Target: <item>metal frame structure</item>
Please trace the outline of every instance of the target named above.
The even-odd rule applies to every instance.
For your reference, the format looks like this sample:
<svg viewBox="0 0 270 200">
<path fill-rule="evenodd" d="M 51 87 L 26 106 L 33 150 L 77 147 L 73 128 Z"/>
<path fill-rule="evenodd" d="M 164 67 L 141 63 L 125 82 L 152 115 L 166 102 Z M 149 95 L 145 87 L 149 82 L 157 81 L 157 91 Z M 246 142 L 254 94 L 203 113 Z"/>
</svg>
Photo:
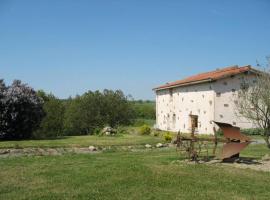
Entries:
<svg viewBox="0 0 270 200">
<path fill-rule="evenodd" d="M 209 150 L 212 149 L 212 156 L 216 157 L 216 152 L 218 143 L 224 143 L 219 158 L 224 161 L 231 159 L 239 158 L 240 152 L 245 148 L 251 143 L 251 139 L 245 135 L 240 132 L 240 128 L 233 126 L 230 124 L 219 122 L 213 121 L 221 130 L 223 132 L 224 138 L 218 138 L 216 129 L 214 127 L 214 133 L 215 133 L 213 137 L 205 138 L 200 138 L 194 135 L 196 129 L 193 129 L 190 137 L 184 136 L 179 132 L 175 141 L 176 146 L 178 152 L 187 154 L 188 158 L 194 161 L 198 161 L 198 158 L 201 154 L 203 147 L 206 151 L 206 159 L 209 159 Z"/>
</svg>

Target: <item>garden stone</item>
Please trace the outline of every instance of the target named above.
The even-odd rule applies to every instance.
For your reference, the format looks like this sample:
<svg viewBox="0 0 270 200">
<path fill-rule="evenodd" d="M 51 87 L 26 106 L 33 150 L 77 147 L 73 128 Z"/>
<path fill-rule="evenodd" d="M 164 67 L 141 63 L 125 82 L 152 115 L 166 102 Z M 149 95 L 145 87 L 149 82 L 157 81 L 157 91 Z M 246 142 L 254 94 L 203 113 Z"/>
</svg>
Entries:
<svg viewBox="0 0 270 200">
<path fill-rule="evenodd" d="M 93 146 L 89 146 L 88 150 L 89 149 L 91 151 L 97 151 L 97 148 Z"/>
<path fill-rule="evenodd" d="M 149 144 L 146 144 L 145 146 L 146 148 L 150 148 L 153 147 Z"/>
<path fill-rule="evenodd" d="M 109 127 L 104 127 L 102 130 L 102 134 L 104 134 L 108 136 L 110 135 L 114 135 L 116 132 L 116 130 L 111 127 L 107 126 Z"/>
<path fill-rule="evenodd" d="M 158 148 L 162 148 L 163 146 L 163 144 L 161 143 L 159 143 L 155 146 Z"/>
</svg>

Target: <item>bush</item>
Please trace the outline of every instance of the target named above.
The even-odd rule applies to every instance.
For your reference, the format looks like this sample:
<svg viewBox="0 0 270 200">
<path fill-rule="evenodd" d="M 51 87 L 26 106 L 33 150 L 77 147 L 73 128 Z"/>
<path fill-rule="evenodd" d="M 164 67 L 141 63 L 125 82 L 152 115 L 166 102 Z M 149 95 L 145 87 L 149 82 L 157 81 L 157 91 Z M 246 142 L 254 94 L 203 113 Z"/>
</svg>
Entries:
<svg viewBox="0 0 270 200">
<path fill-rule="evenodd" d="M 94 129 L 93 134 L 96 135 L 101 135 L 102 131 L 100 127 L 99 129 L 98 127 Z"/>
<path fill-rule="evenodd" d="M 257 128 L 252 128 L 248 129 L 243 129 L 240 131 L 244 134 L 249 135 L 263 135 L 263 129 Z"/>
<path fill-rule="evenodd" d="M 172 141 L 172 137 L 171 133 L 167 132 L 164 134 L 164 137 L 165 141 L 170 142 Z"/>
<path fill-rule="evenodd" d="M 158 131 L 154 131 L 153 136 L 158 137 L 160 133 Z"/>
<path fill-rule="evenodd" d="M 118 126 L 120 127 L 117 127 L 116 133 L 119 134 L 127 134 L 128 132 L 127 128 L 122 126 Z"/>
<path fill-rule="evenodd" d="M 140 127 L 139 132 L 141 135 L 150 135 L 151 133 L 151 129 L 148 125 L 144 125 Z"/>
</svg>

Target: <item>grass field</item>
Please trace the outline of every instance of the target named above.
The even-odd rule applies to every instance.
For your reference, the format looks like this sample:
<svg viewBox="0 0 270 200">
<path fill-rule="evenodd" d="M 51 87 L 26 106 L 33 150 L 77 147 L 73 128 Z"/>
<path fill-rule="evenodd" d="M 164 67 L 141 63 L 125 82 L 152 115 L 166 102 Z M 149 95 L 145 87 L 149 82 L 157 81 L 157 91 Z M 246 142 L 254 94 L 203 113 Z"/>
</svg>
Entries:
<svg viewBox="0 0 270 200">
<path fill-rule="evenodd" d="M 270 183 L 269 185 L 270 173 L 239 169 L 231 167 L 198 165 L 174 164 L 172 161 L 179 159 L 174 150 L 152 150 L 144 152 L 123 152 L 105 153 L 86 155 L 76 155 L 33 157 L 10 158 L 0 159 L 0 175 L 1 179 L 0 186 L 0 199 L 100 199 L 269 199 Z M 253 146 L 246 150 L 243 155 L 261 156 L 257 149 L 261 149 L 264 153 L 267 149 L 260 145 L 256 146 L 258 147 Z M 252 149 L 256 149 L 254 154 Z"/>
<path fill-rule="evenodd" d="M 91 145 L 98 146 L 131 146 L 136 145 L 155 144 L 163 141 L 163 139 L 159 137 L 147 136 L 142 136 L 134 134 L 123 134 L 125 135 L 121 135 L 112 137 L 108 137 L 104 136 L 105 137 L 95 136 L 67 136 L 60 139 L 48 140 L 33 140 L 11 141 L 0 141 L 0 148 L 14 148 L 37 147 L 87 147 Z"/>
<path fill-rule="evenodd" d="M 0 158 L 0 200 L 17 199 L 33 200 L 40 199 L 118 199 L 220 199 L 269 199 L 270 183 L 270 173 L 251 170 L 249 169 L 239 169 L 232 166 L 217 166 L 180 164 L 174 161 L 184 158 L 179 156 L 173 148 L 169 149 L 166 148 L 162 149 L 151 149 L 132 152 L 133 151 L 126 151 L 106 152 L 94 154 L 66 154 L 59 156 L 42 156 L 16 157 Z M 142 136 L 133 134 L 131 135 L 122 135 L 115 137 L 81 136 L 68 137 L 64 139 L 50 140 L 12 141 L 0 142 L 0 148 L 11 147 L 60 147 L 87 146 L 92 145 L 99 146 L 113 146 L 142 145 L 147 143 L 154 144 L 163 140 L 162 138 L 150 136 Z M 260 158 L 270 152 L 264 145 L 251 145 L 240 155 L 247 157 Z"/>
</svg>

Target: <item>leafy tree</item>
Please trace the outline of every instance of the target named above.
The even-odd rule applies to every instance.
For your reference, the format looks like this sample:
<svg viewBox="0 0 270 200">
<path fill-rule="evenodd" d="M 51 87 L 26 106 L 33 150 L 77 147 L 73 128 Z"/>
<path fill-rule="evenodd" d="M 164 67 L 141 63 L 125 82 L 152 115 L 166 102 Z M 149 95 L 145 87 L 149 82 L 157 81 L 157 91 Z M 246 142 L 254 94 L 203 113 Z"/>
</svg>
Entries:
<svg viewBox="0 0 270 200">
<path fill-rule="evenodd" d="M 48 138 L 57 137 L 63 135 L 63 131 L 64 115 L 65 109 L 62 101 L 54 96 L 53 94 L 47 94 L 43 91 L 38 91 L 38 95 L 43 99 L 44 103 L 43 108 L 45 112 L 45 116 L 42 121 L 38 130 L 34 132 L 34 137 L 37 138 Z"/>
<path fill-rule="evenodd" d="M 130 123 L 133 117 L 133 111 L 131 105 L 121 90 L 116 91 L 108 90 L 104 90 L 102 93 L 98 91 L 94 92 L 90 91 L 86 93 L 81 96 L 78 96 L 71 100 L 67 104 L 67 109 L 65 115 L 65 120 L 64 124 L 65 128 L 65 133 L 70 135 L 71 134 L 92 134 L 95 129 L 104 127 L 105 125 L 109 125 L 113 127 L 120 125 L 126 124 Z"/>
<path fill-rule="evenodd" d="M 112 127 L 118 126 L 121 125 L 126 125 L 131 123 L 133 118 L 134 118 L 134 110 L 133 110 L 131 102 L 129 102 L 127 98 L 121 90 L 111 91 L 113 90 L 104 90 L 103 93 L 104 99 L 102 109 L 103 107 L 103 113 L 105 117 L 105 122 Z"/>
<path fill-rule="evenodd" d="M 42 106 L 43 102 L 41 98 L 38 97 L 36 92 L 30 87 L 25 84 L 22 84 L 20 80 L 15 80 L 11 86 L 6 87 L 2 80 L 0 84 L 1 92 L 0 96 L 1 104 L 1 128 L 0 132 L 3 138 L 8 139 L 21 139 L 30 138 L 32 133 L 39 125 L 44 115 Z"/>
<path fill-rule="evenodd" d="M 270 148 L 270 91 L 270 61 L 268 65 L 264 72 L 258 72 L 256 79 L 252 85 L 248 85 L 248 83 L 245 83 L 246 87 L 242 87 L 238 94 L 238 100 L 236 105 L 237 111 L 240 115 L 250 120 L 255 124 L 261 129 L 260 133 L 264 139 L 266 143 L 268 148 Z"/>
<path fill-rule="evenodd" d="M 5 99 L 6 101 L 5 95 L 7 88 L 3 80 L 0 79 L 0 136 L 4 135 L 6 132 L 6 127 L 7 129 L 5 122 Z"/>
</svg>

